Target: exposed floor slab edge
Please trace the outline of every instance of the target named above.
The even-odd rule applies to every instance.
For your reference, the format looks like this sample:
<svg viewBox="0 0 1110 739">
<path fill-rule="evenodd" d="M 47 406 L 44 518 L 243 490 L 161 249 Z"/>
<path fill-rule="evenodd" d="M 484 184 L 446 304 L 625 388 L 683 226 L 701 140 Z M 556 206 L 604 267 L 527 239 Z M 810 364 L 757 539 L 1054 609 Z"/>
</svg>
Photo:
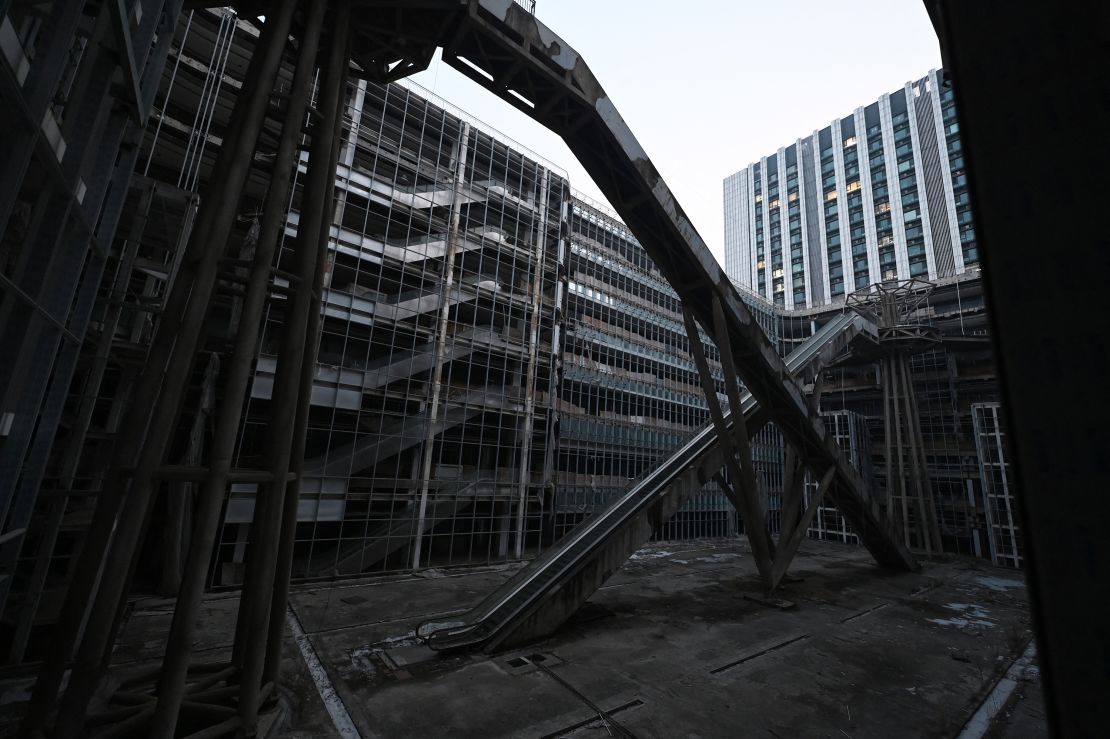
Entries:
<svg viewBox="0 0 1110 739">
<path fill-rule="evenodd" d="M 1022 655 L 1014 661 L 1008 670 L 998 681 L 960 732 L 957 739 L 980 739 L 986 735 L 1000 711 L 1005 707 L 1026 669 L 1035 664 L 1036 654 L 1035 642 L 1031 640 Z"/>
<path fill-rule="evenodd" d="M 334 725 L 337 735 L 346 739 L 362 739 L 342 699 L 336 691 L 326 671 L 292 607 L 287 608 L 287 623 L 318 692 Z"/>
</svg>

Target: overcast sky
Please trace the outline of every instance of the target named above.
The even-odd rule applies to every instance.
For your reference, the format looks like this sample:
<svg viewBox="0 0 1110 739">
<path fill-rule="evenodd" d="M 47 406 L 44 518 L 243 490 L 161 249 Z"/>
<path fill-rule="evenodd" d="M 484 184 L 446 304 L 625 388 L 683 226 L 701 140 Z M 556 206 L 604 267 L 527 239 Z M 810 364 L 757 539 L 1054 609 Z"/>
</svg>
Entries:
<svg viewBox="0 0 1110 739">
<path fill-rule="evenodd" d="M 582 55 L 714 254 L 723 262 L 722 179 L 731 173 L 815 130 L 940 65 L 938 43 L 921 0 L 855 0 L 849 4 L 824 0 L 667 0 L 538 0 L 536 15 Z M 558 137 L 438 60 L 413 80 L 566 171 L 573 187 L 598 200 L 603 198 L 572 154 Z"/>
</svg>

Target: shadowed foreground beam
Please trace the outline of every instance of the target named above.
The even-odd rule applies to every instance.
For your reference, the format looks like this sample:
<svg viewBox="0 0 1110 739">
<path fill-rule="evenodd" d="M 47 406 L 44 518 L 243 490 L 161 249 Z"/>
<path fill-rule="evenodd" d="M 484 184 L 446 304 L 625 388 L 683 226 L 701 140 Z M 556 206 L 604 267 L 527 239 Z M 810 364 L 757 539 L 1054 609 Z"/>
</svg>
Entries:
<svg viewBox="0 0 1110 739">
<path fill-rule="evenodd" d="M 1105 702 L 1110 690 L 1110 555 L 1105 526 L 1110 517 L 1110 473 L 1107 377 L 1110 355 L 1107 344 L 1105 280 L 1110 271 L 1110 242 L 1104 216 L 1110 155 L 1106 140 L 1110 117 L 1105 91 L 1110 89 L 1110 7 L 1105 3 L 926 0 L 926 4 L 940 39 L 944 61 L 951 75 L 982 256 L 984 287 L 1008 430 L 1008 452 L 1018 490 L 1023 542 L 1050 724 L 1056 736 L 1094 736 L 1106 734 Z"/>
</svg>

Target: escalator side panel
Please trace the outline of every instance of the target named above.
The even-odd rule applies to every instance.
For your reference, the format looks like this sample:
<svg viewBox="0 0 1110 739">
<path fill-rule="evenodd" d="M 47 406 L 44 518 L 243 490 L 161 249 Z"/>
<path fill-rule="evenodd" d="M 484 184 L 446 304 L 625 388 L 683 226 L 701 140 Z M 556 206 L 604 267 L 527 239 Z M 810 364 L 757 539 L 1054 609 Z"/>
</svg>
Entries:
<svg viewBox="0 0 1110 739">
<path fill-rule="evenodd" d="M 479 605 L 467 619 L 470 630 L 453 639 L 438 631 L 428 643 L 437 650 L 479 646 L 490 652 L 530 642 L 554 632 L 684 504 L 724 463 L 723 452 L 712 427 L 708 425 L 620 498 L 588 518 Z M 839 315 L 785 359 L 792 373 L 800 374 L 826 363 L 858 336 L 874 336 L 875 326 L 858 316 Z M 575 542 L 596 526 L 605 529 L 599 543 L 575 559 Z M 655 490 L 645 494 L 651 501 L 630 519 L 624 519 L 625 501 L 632 501 L 645 487 L 656 485 Z M 746 419 L 753 417 L 759 405 L 747 392 L 741 400 Z M 731 410 L 726 412 L 726 423 L 731 427 Z M 662 470 L 670 468 L 670 472 L 658 479 Z"/>
</svg>

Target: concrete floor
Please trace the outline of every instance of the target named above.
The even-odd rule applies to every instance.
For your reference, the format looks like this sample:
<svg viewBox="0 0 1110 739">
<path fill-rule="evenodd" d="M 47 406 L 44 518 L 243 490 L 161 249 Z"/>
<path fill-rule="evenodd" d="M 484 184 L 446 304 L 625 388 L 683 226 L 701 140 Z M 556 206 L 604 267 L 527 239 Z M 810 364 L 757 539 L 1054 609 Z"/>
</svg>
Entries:
<svg viewBox="0 0 1110 739">
<path fill-rule="evenodd" d="M 928 563 L 921 574 L 892 576 L 876 570 L 863 550 L 808 542 L 792 570 L 802 581 L 788 584 L 781 595 L 797 605 L 784 611 L 742 597 L 759 589 L 745 545 L 732 541 L 653 546 L 643 551 L 606 584 L 574 621 L 553 637 L 529 648 L 495 656 L 439 658 L 407 638 L 419 622 L 448 616 L 477 601 L 511 573 L 510 569 L 461 573 L 441 573 L 298 591 L 293 605 L 350 716 L 363 736 L 403 737 L 592 736 L 682 737 L 769 736 L 954 736 L 1030 636 L 1024 588 L 1017 573 L 966 560 Z M 291 735 L 315 734 L 331 727 L 291 721 Z M 311 696 L 298 689 L 302 706 Z"/>
<path fill-rule="evenodd" d="M 795 605 L 786 611 L 743 597 L 760 589 L 744 543 L 730 540 L 654 545 L 639 552 L 558 634 L 529 648 L 498 654 L 441 658 L 411 638 L 417 624 L 464 611 L 514 572 L 516 567 L 439 571 L 295 589 L 291 606 L 340 701 L 362 737 L 829 737 L 954 737 L 1029 640 L 1030 626 L 1021 574 L 966 559 L 926 562 L 922 573 L 894 575 L 877 570 L 863 549 L 806 541 L 780 596 Z M 289 640 L 280 709 L 269 716 L 269 736 L 308 737 L 339 735 L 299 648 Z M 119 671 L 157 660 L 172 604 L 146 600 L 135 605 L 114 657 Z M 208 599 L 196 648 L 211 659 L 226 655 L 234 630 L 235 596 L 219 594 Z M 992 730 L 992 736 L 1046 736 L 1038 685 L 1027 682 Z"/>
</svg>

